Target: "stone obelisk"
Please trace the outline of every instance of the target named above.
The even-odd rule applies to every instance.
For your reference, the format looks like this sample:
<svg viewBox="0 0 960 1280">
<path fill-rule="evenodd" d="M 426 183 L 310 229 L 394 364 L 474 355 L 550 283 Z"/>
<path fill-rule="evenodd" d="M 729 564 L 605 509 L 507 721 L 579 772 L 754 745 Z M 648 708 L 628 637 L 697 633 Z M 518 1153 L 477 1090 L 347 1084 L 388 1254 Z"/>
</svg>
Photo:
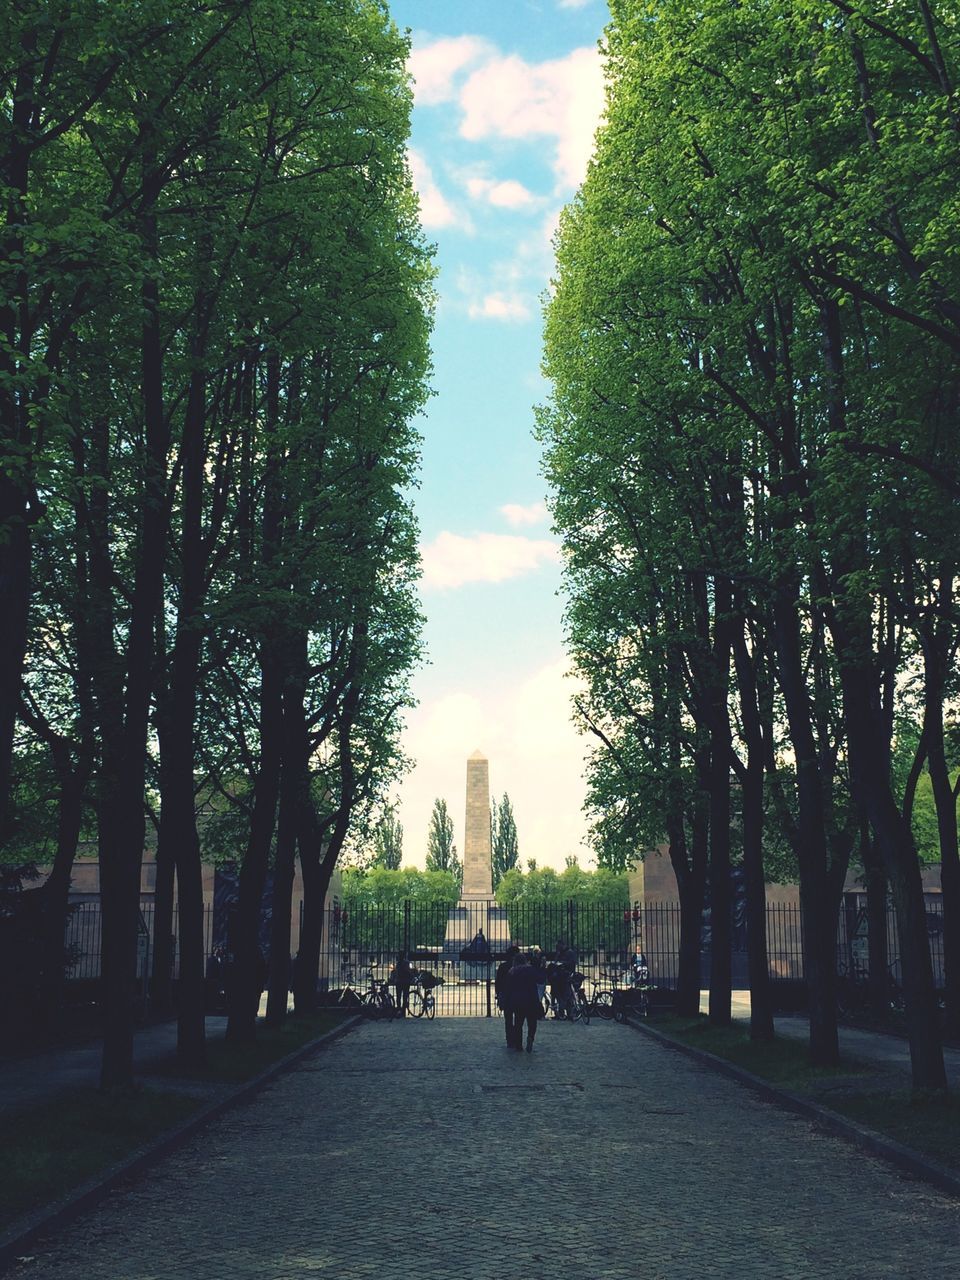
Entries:
<svg viewBox="0 0 960 1280">
<path fill-rule="evenodd" d="M 507 913 L 493 902 L 491 829 L 489 794 L 489 766 L 487 758 L 478 750 L 468 758 L 466 773 L 466 805 L 462 887 L 460 900 L 450 912 L 446 929 L 445 950 L 448 954 L 461 951 L 470 946 L 480 930 L 494 953 L 503 950 L 510 942 Z"/>
<path fill-rule="evenodd" d="M 467 761 L 465 831 L 463 865 L 462 900 L 490 899 L 493 895 L 492 872 L 491 825 L 489 796 L 489 762 L 479 751 L 475 751 Z"/>
</svg>

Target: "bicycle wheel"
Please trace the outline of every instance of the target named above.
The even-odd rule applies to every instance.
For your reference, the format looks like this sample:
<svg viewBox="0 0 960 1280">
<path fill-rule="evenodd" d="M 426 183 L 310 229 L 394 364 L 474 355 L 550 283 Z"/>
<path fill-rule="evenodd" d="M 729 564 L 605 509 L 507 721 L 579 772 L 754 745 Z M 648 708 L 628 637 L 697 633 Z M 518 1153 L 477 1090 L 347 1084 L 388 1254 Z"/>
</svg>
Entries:
<svg viewBox="0 0 960 1280">
<path fill-rule="evenodd" d="M 579 1008 L 579 1017 L 584 1025 L 589 1025 L 591 1013 L 591 1008 L 590 1003 L 582 989 L 578 994 L 576 1002 Z"/>
<path fill-rule="evenodd" d="M 372 990 L 364 993 L 361 1011 L 364 1017 L 374 1019 L 380 1016 L 381 1008 L 379 993 Z"/>
<path fill-rule="evenodd" d="M 422 1017 L 425 1012 L 425 1005 L 424 998 L 420 991 L 412 988 L 409 993 L 408 1002 L 408 1012 L 410 1016 L 418 1018 Z"/>
<path fill-rule="evenodd" d="M 613 992 L 610 990 L 602 990 L 596 993 L 593 1002 L 593 1008 L 599 1018 L 606 1020 L 611 1020 L 614 1016 L 614 1007 Z"/>
<path fill-rule="evenodd" d="M 432 993 L 426 993 L 424 996 L 424 1010 L 428 1019 L 434 1019 L 436 1015 L 436 1000 Z"/>
<path fill-rule="evenodd" d="M 567 1016 L 571 1022 L 575 1022 L 580 1021 L 583 1015 L 583 1007 L 576 993 L 571 995 L 566 1004 L 566 1010 Z"/>
</svg>

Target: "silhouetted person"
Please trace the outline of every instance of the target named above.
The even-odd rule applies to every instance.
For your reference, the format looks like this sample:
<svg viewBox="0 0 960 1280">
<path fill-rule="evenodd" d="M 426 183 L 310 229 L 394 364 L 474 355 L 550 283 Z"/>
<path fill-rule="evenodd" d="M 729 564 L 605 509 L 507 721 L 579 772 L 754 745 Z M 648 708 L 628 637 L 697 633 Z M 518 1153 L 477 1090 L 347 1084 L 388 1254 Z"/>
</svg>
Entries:
<svg viewBox="0 0 960 1280">
<path fill-rule="evenodd" d="M 529 961 L 537 974 L 537 988 L 538 1002 L 540 1006 L 540 1016 L 545 1016 L 544 1001 L 547 979 L 547 968 L 545 958 L 540 946 L 533 946 L 528 953 Z"/>
<path fill-rule="evenodd" d="M 489 943 L 484 934 L 482 928 L 479 928 L 476 934 L 470 943 L 467 949 L 471 954 L 477 957 L 482 957 L 489 956 L 490 952 L 490 948 Z"/>
<path fill-rule="evenodd" d="M 508 1048 L 520 1047 L 517 1042 L 515 1011 L 507 1001 L 507 986 L 509 975 L 514 965 L 518 962 L 520 955 L 520 948 L 513 944 L 506 952 L 503 960 L 497 968 L 494 983 L 497 1004 L 503 1013 L 506 1042 Z"/>
<path fill-rule="evenodd" d="M 517 1050 L 523 1049 L 523 1028 L 526 1023 L 526 1052 L 532 1052 L 541 1007 L 538 995 L 539 969 L 531 963 L 529 956 L 524 956 L 519 963 L 515 963 L 506 977 L 506 1001 L 514 1016 L 513 1047 Z"/>
<path fill-rule="evenodd" d="M 409 994 L 413 978 L 413 972 L 406 951 L 399 951 L 391 978 L 397 990 L 397 1005 L 401 1016 L 406 1016 L 409 1006 Z"/>
</svg>

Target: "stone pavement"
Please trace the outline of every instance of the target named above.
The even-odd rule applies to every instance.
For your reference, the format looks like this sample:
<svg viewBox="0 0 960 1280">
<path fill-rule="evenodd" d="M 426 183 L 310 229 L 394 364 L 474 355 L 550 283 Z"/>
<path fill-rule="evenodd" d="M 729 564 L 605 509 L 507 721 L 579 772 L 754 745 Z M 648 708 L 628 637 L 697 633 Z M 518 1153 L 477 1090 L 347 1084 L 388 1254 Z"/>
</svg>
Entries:
<svg viewBox="0 0 960 1280">
<path fill-rule="evenodd" d="M 224 1115 L 170 1157 L 30 1252 L 34 1259 L 13 1268 L 17 1280 L 369 1280 L 748 1280 L 935 1279 L 960 1276 L 960 1205 L 757 1097 L 746 1089 L 629 1029 L 609 1023 L 543 1023 L 533 1055 L 508 1052 L 498 1019 L 364 1023 L 268 1086 L 250 1102 Z"/>
</svg>

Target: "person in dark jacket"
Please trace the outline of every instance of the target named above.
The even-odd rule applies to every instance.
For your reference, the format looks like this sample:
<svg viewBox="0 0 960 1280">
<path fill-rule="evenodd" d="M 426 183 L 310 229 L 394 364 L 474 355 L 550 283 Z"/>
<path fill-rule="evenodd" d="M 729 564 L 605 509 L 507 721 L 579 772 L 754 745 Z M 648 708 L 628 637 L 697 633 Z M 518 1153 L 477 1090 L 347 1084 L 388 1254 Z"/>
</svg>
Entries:
<svg viewBox="0 0 960 1280">
<path fill-rule="evenodd" d="M 397 1004 L 399 1016 L 406 1016 L 409 1008 L 409 994 L 413 979 L 413 971 L 406 950 L 398 953 L 397 960 L 391 975 L 391 981 L 395 984 L 397 995 Z"/>
<path fill-rule="evenodd" d="M 515 963 L 519 961 L 520 953 L 520 948 L 513 944 L 506 952 L 502 961 L 496 970 L 494 986 L 497 1004 L 503 1014 L 507 1048 L 513 1048 L 516 1038 L 516 1022 L 513 1009 L 507 1003 L 506 994 L 508 977 Z"/>
<path fill-rule="evenodd" d="M 523 1047 L 523 1027 L 526 1022 L 526 1052 L 532 1052 L 541 1008 L 538 995 L 540 973 L 528 954 L 512 967 L 506 978 L 506 1000 L 514 1015 L 514 1037 L 513 1048 L 520 1051 Z"/>
<path fill-rule="evenodd" d="M 541 948 L 533 945 L 528 954 L 529 960 L 537 974 L 538 985 L 537 990 L 541 1018 L 546 1016 L 545 1007 L 545 1000 L 546 986 L 548 979 L 547 964 Z"/>
</svg>

